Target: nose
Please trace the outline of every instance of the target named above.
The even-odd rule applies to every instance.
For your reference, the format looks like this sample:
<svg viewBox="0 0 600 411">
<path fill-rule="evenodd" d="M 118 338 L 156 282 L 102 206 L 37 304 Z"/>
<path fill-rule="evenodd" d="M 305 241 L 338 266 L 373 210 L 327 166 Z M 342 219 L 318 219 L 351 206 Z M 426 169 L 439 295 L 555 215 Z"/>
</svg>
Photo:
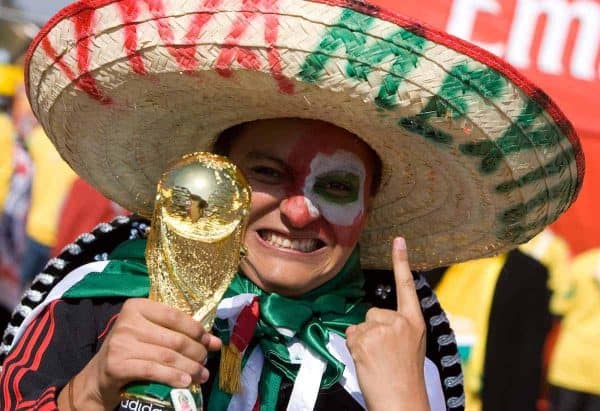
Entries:
<svg viewBox="0 0 600 411">
<path fill-rule="evenodd" d="M 283 199 L 280 204 L 280 210 L 281 212 L 295 228 L 301 228 L 306 226 L 320 217 L 320 213 L 317 207 L 312 202 L 310 199 L 302 195 L 295 195 Z"/>
</svg>

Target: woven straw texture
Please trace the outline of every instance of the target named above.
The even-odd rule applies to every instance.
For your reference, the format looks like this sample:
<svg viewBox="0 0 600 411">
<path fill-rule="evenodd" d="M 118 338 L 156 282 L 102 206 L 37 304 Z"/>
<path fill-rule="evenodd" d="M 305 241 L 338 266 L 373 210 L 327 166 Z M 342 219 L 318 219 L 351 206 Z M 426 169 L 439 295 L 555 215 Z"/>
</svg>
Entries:
<svg viewBox="0 0 600 411">
<path fill-rule="evenodd" d="M 157 181 L 167 164 L 192 151 L 210 150 L 218 134 L 232 125 L 251 120 L 282 117 L 299 117 L 325 120 L 352 131 L 373 147 L 384 163 L 383 181 L 361 241 L 363 264 L 370 268 L 390 268 L 390 241 L 399 234 L 408 240 L 412 268 L 425 269 L 498 253 L 528 240 L 563 213 L 575 198 L 583 177 L 583 158 L 574 131 L 555 105 L 506 65 L 481 50 L 407 20 L 362 4 L 289 0 L 108 0 L 80 2 L 64 10 L 43 29 L 31 48 L 27 67 L 28 91 L 34 112 L 63 157 L 84 179 L 124 207 L 147 216 L 151 214 Z"/>
</svg>

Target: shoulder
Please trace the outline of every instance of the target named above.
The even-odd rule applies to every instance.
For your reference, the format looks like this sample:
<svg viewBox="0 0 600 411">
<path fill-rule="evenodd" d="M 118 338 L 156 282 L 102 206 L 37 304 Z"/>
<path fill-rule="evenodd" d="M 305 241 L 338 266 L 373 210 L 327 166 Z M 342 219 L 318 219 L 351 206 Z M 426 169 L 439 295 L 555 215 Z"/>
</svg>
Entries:
<svg viewBox="0 0 600 411">
<path fill-rule="evenodd" d="M 72 243 L 66 246 L 58 256 L 50 260 L 40 274 L 35 278 L 31 286 L 24 294 L 22 299 L 16 308 L 2 340 L 0 347 L 0 363 L 2 363 L 20 335 L 28 325 L 51 301 L 60 300 L 60 291 L 57 287 L 68 275 L 84 265 L 93 262 L 106 260 L 109 254 L 120 244 L 131 239 L 145 238 L 148 227 L 147 220 L 137 217 L 118 217 L 109 223 L 101 223 L 91 232 L 82 234 Z M 79 315 L 86 312 L 95 311 L 101 317 L 104 309 L 108 314 L 111 304 L 105 305 L 97 301 L 83 299 L 78 302 L 61 303 L 57 307 L 67 315 Z"/>
</svg>

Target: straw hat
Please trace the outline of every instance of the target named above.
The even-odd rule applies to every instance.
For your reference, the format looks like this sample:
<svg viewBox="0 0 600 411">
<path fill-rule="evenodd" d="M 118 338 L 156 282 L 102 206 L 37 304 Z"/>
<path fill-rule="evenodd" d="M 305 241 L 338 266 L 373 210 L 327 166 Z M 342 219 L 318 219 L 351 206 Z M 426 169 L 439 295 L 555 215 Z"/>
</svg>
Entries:
<svg viewBox="0 0 600 411">
<path fill-rule="evenodd" d="M 219 133 L 231 126 L 251 120 L 284 117 L 297 117 L 326 120 L 357 134 L 380 155 L 383 165 L 383 181 L 361 241 L 364 267 L 390 268 L 390 241 L 400 233 L 408 239 L 412 268 L 423 269 L 503 252 L 531 238 L 565 211 L 575 198 L 583 178 L 584 162 L 579 142 L 569 122 L 551 100 L 506 63 L 479 48 L 401 16 L 356 0 L 85 0 L 65 8 L 44 27 L 30 48 L 26 70 L 29 96 L 34 112 L 63 157 L 82 177 L 118 204 L 144 215 L 151 215 L 157 180 L 168 163 L 191 151 L 210 150 Z"/>
</svg>

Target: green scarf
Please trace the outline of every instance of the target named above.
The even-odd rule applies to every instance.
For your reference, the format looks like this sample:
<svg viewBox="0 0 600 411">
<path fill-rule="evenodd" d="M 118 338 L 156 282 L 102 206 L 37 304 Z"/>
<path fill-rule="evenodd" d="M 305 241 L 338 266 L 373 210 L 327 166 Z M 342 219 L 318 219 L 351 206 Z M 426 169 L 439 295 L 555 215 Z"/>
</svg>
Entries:
<svg viewBox="0 0 600 411">
<path fill-rule="evenodd" d="M 243 356 L 247 358 L 256 344 L 260 345 L 265 358 L 259 389 L 259 396 L 262 410 L 274 410 L 283 376 L 294 382 L 299 366 L 291 362 L 290 356 L 286 345 L 292 338 L 277 332 L 278 327 L 293 331 L 296 338 L 300 340 L 309 348 L 326 360 L 327 366 L 321 382 L 321 388 L 329 388 L 341 379 L 345 366 L 326 350 L 330 331 L 344 336 L 346 327 L 363 322 L 368 306 L 362 302 L 364 277 L 361 270 L 358 250 L 354 251 L 338 275 L 322 286 L 297 299 L 287 298 L 275 293 L 271 294 L 265 292 L 241 274 L 237 275 L 225 294 L 225 298 L 245 293 L 255 294 L 259 297 L 260 317 L 254 335 L 253 341 Z M 208 404 L 208 411 L 225 410 L 231 396 L 219 390 L 216 382 Z M 226 321 L 215 322 L 215 332 L 227 343 L 230 331 Z"/>
<path fill-rule="evenodd" d="M 344 336 L 347 326 L 364 322 L 368 305 L 362 301 L 364 294 L 363 288 L 364 278 L 360 266 L 358 247 L 352 254 L 338 275 L 328 282 L 300 298 L 287 298 L 277 294 L 266 293 L 241 274 L 237 274 L 225 294 L 224 299 L 245 293 L 255 294 L 259 297 L 260 317 L 252 341 L 245 353 L 242 367 L 255 346 L 259 344 L 265 357 L 265 361 L 259 384 L 260 411 L 275 410 L 282 377 L 294 380 L 299 368 L 298 364 L 292 364 L 287 346 L 291 338 L 278 332 L 279 327 L 291 330 L 297 338 L 326 361 L 327 365 L 321 383 L 321 388 L 329 388 L 340 380 L 345 367 L 325 349 L 331 332 Z M 115 297 L 147 297 L 149 288 L 148 274 L 145 259 L 146 240 L 131 240 L 120 245 L 109 255 L 110 262 L 101 273 L 91 273 L 64 294 L 64 298 Z M 208 411 L 225 410 L 232 396 L 220 390 L 216 379 L 208 403 Z M 225 320 L 217 320 L 213 331 L 227 344 L 230 330 Z M 148 388 L 156 394 L 164 392 L 158 384 L 151 384 Z"/>
</svg>

